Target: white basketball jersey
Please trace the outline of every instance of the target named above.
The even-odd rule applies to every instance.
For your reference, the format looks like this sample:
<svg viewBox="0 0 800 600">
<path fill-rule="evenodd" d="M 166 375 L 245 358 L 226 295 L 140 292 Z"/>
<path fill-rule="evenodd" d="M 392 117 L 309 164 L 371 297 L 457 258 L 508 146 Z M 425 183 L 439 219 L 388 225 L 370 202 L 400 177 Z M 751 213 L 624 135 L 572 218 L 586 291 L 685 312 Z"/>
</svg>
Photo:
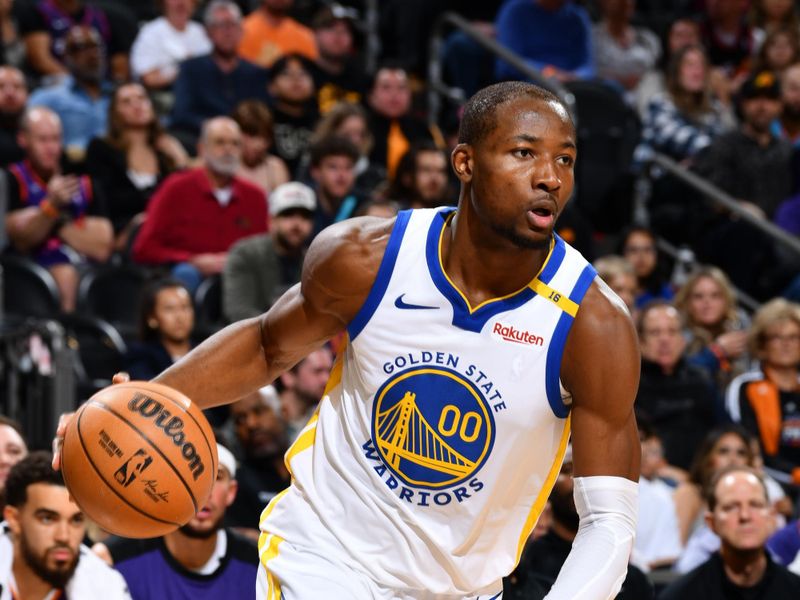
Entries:
<svg viewBox="0 0 800 600">
<path fill-rule="evenodd" d="M 397 219 L 371 292 L 348 328 L 349 342 L 337 361 L 318 412 L 285 455 L 293 478 L 292 486 L 269 505 L 262 514 L 260 549 L 265 566 L 285 542 L 334 559 L 390 588 L 422 590 L 443 594 L 465 594 L 497 589 L 499 579 L 512 571 L 557 478 L 569 436 L 569 400 L 560 383 L 559 371 L 566 338 L 584 295 L 597 273 L 579 253 L 556 236 L 542 270 L 521 291 L 471 307 L 441 267 L 441 242 L 451 209 L 403 211 Z"/>
</svg>

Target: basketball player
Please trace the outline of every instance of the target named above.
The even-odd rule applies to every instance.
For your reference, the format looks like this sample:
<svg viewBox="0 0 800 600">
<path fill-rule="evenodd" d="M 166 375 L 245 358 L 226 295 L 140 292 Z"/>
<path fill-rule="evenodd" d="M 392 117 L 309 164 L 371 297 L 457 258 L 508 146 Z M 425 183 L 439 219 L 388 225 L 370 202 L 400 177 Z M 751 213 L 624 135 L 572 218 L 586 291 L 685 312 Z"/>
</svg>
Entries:
<svg viewBox="0 0 800 600">
<path fill-rule="evenodd" d="M 338 332 L 346 329 L 349 341 L 336 362 L 320 408 L 285 456 L 294 483 L 269 503 L 261 516 L 259 599 L 374 598 L 501 598 L 501 578 L 513 569 L 557 476 L 571 432 L 579 529 L 571 553 L 547 598 L 576 600 L 614 597 L 625 575 L 635 528 L 640 450 L 632 407 L 640 361 L 634 329 L 622 302 L 599 280 L 586 260 L 552 233 L 555 222 L 573 192 L 576 132 L 566 109 L 554 95 L 529 84 L 508 81 L 479 91 L 467 104 L 451 163 L 462 185 L 457 209 L 403 211 L 393 220 L 362 218 L 340 222 L 319 234 L 308 252 L 301 283 L 285 294 L 263 317 L 232 324 L 155 379 L 187 394 L 202 408 L 232 401 L 266 384 Z"/>
</svg>

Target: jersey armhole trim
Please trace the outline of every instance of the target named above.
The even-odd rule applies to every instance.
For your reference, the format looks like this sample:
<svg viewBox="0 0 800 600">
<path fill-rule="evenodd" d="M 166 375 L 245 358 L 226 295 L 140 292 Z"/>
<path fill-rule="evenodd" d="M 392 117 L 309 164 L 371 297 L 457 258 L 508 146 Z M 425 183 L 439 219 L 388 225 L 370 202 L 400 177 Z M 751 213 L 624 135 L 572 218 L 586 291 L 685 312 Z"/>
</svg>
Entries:
<svg viewBox="0 0 800 600">
<path fill-rule="evenodd" d="M 350 323 L 347 328 L 349 340 L 353 342 L 367 324 L 375 312 L 385 293 L 392 275 L 403 237 L 411 215 L 410 209 L 398 213 L 395 224 L 393 228 L 373 285 L 363 305 Z"/>
<path fill-rule="evenodd" d="M 570 412 L 570 408 L 563 400 L 561 396 L 560 374 L 564 348 L 568 334 L 575 317 L 566 312 L 562 312 L 555 329 L 551 343 L 548 349 L 546 360 L 546 392 L 549 404 L 555 415 L 559 418 L 566 418 Z M 579 306 L 589 288 L 597 275 L 596 269 L 590 264 L 586 264 L 568 298 Z"/>
</svg>

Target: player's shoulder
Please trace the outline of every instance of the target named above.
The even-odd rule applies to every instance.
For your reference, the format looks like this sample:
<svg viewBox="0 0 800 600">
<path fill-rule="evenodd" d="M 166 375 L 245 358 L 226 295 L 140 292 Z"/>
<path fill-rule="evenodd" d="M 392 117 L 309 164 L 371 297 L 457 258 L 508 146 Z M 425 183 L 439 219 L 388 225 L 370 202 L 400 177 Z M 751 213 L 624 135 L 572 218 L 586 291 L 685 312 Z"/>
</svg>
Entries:
<svg viewBox="0 0 800 600">
<path fill-rule="evenodd" d="M 86 546 L 80 545 L 80 557 L 70 585 L 70 595 L 76 597 L 102 597 L 106 600 L 116 600 L 120 598 L 130 598 L 127 585 L 122 574 L 110 566 Z"/>
<path fill-rule="evenodd" d="M 621 333 L 621 328 L 631 331 L 633 330 L 633 323 L 629 312 L 624 302 L 600 277 L 596 276 L 587 291 L 581 303 L 576 325 L 588 327 L 598 335 L 615 337 Z"/>
<path fill-rule="evenodd" d="M 347 279 L 360 276 L 374 276 L 378 269 L 396 221 L 395 217 L 391 219 L 375 217 L 357 217 L 333 224 L 325 229 L 316 236 L 309 249 L 304 262 L 304 270 L 308 275 L 325 276 L 333 280 L 344 275 Z"/>
</svg>

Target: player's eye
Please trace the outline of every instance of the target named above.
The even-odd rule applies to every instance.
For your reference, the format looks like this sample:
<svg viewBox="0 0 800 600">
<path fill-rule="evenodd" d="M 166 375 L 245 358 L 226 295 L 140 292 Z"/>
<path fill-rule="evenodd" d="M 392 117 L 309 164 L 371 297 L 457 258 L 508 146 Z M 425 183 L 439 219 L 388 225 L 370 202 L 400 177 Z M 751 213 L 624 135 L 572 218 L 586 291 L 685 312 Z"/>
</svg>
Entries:
<svg viewBox="0 0 800 600">
<path fill-rule="evenodd" d="M 519 149 L 515 149 L 512 153 L 513 155 L 519 158 L 527 158 L 532 156 L 533 155 L 530 149 L 526 148 L 517 148 Z"/>
<path fill-rule="evenodd" d="M 571 166 L 574 164 L 574 160 L 571 156 L 565 155 L 566 156 L 561 156 L 557 159 L 562 165 L 567 166 Z"/>
</svg>

